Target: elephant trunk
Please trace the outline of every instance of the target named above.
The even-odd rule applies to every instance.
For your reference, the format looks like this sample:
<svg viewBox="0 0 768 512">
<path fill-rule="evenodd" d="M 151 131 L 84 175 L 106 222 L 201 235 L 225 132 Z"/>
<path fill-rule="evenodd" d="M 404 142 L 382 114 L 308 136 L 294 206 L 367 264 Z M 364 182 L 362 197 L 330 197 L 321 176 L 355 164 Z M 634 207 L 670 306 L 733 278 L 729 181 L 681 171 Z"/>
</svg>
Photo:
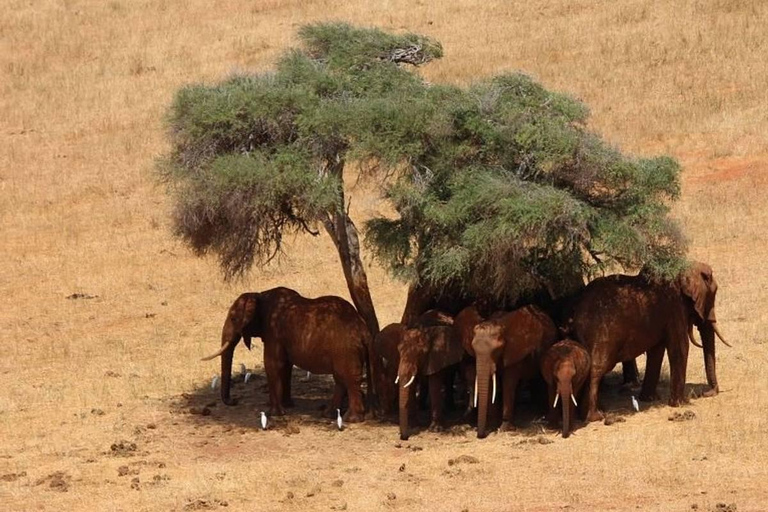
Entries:
<svg viewBox="0 0 768 512">
<path fill-rule="evenodd" d="M 562 437 L 565 438 L 569 437 L 570 433 L 570 419 L 572 408 L 573 392 L 572 383 L 570 379 L 566 381 L 558 383 L 557 393 L 559 396 L 561 402 L 562 414 Z"/>
<path fill-rule="evenodd" d="M 237 341 L 228 345 L 226 350 L 222 352 L 221 357 L 221 398 L 223 403 L 227 405 L 235 405 L 236 401 L 231 399 L 230 394 L 231 374 L 232 370 L 233 354 Z"/>
<path fill-rule="evenodd" d="M 716 373 L 716 360 L 715 331 L 714 326 L 711 322 L 705 321 L 699 328 L 699 333 L 701 337 L 704 351 L 705 370 L 708 384 L 712 390 L 708 394 L 717 394 L 719 390 Z"/>
<path fill-rule="evenodd" d="M 411 391 L 406 385 L 405 379 L 400 379 L 399 386 L 399 415 L 400 435 L 400 439 L 404 441 L 408 440 L 409 436 L 409 411 Z"/>
<path fill-rule="evenodd" d="M 486 428 L 487 424 L 489 384 L 491 374 L 494 370 L 492 361 L 489 355 L 485 355 L 477 354 L 476 388 L 477 392 L 475 399 L 478 405 L 477 428 L 477 437 L 481 439 L 487 436 Z"/>
</svg>

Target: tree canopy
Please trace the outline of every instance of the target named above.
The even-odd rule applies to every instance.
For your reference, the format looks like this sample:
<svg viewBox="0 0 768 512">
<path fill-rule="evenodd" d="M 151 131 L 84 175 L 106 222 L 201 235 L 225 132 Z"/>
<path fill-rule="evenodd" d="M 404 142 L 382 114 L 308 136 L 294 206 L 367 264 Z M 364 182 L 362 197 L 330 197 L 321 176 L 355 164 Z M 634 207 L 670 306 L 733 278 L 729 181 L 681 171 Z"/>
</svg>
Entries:
<svg viewBox="0 0 768 512">
<path fill-rule="evenodd" d="M 544 287 L 554 295 L 566 293 L 576 281 L 611 266 L 635 269 L 645 266 L 660 276 L 672 276 L 682 267 L 685 245 L 679 228 L 669 216 L 669 204 L 680 195 L 679 165 L 670 157 L 640 158 L 624 154 L 587 128 L 588 107 L 565 94 L 549 91 L 525 74 L 511 73 L 485 78 L 467 87 L 427 83 L 414 68 L 442 56 L 442 46 L 431 38 L 414 34 L 397 34 L 339 23 L 306 25 L 299 31 L 300 47 L 285 52 L 273 72 L 235 75 L 217 84 L 193 84 L 179 90 L 167 115 L 172 148 L 160 167 L 174 195 L 174 232 L 199 253 L 216 253 L 227 278 L 245 272 L 254 264 L 263 265 L 281 250 L 284 234 L 303 231 L 315 234 L 322 225 L 335 241 L 344 267 L 360 265 L 359 258 L 346 261 L 342 249 L 357 251 L 357 231 L 345 211 L 342 175 L 345 164 L 358 163 L 364 178 L 376 176 L 383 185 L 383 195 L 398 215 L 369 219 L 365 227 L 366 246 L 396 277 L 437 287 L 458 286 L 469 294 L 513 302 L 527 292 Z"/>
</svg>

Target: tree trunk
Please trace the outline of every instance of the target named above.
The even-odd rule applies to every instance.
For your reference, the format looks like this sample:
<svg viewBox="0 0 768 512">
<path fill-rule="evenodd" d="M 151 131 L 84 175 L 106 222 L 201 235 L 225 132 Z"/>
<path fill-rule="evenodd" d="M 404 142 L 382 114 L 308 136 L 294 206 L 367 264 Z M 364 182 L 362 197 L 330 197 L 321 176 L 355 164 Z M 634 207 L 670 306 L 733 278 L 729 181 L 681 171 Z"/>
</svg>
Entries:
<svg viewBox="0 0 768 512">
<path fill-rule="evenodd" d="M 373 337 L 379 332 L 379 326 L 369 289 L 366 274 L 360 254 L 358 231 L 344 208 L 343 176 L 344 160 L 338 157 L 329 163 L 328 171 L 340 179 L 341 195 L 338 207 L 323 223 L 325 228 L 336 246 L 353 303 L 364 320 Z"/>
</svg>

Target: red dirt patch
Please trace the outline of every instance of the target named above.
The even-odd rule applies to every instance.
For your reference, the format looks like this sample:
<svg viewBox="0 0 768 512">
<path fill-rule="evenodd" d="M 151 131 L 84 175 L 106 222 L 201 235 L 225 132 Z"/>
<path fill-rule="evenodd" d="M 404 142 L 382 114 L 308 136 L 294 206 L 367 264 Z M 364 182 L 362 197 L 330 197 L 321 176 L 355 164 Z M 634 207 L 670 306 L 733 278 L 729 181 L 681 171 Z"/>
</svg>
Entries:
<svg viewBox="0 0 768 512">
<path fill-rule="evenodd" d="M 691 162 L 688 166 L 691 173 L 688 181 L 694 183 L 706 183 L 732 181 L 741 179 L 747 177 L 752 177 L 758 182 L 768 182 L 768 157 L 727 157 L 725 158 L 695 162 Z"/>
</svg>

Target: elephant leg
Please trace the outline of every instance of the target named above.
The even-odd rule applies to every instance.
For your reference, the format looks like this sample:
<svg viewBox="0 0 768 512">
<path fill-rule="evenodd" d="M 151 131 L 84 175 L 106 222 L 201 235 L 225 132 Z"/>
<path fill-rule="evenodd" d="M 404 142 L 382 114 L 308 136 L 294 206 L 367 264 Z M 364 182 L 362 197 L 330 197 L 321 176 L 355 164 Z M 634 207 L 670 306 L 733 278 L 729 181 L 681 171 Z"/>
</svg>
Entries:
<svg viewBox="0 0 768 512">
<path fill-rule="evenodd" d="M 428 400 L 429 394 L 427 389 L 428 385 L 427 381 L 419 375 L 418 379 L 418 406 L 419 410 L 426 410 L 428 407 Z"/>
<path fill-rule="evenodd" d="M 519 363 L 503 369 L 503 391 L 502 395 L 503 403 L 502 420 L 501 431 L 505 431 L 514 430 L 513 417 L 517 386 L 519 382 L 522 368 Z"/>
<path fill-rule="evenodd" d="M 335 418 L 337 415 L 337 409 L 341 411 L 343 404 L 343 400 L 346 392 L 344 384 L 336 375 L 333 376 L 334 382 L 334 390 L 329 407 L 325 411 L 325 416 Z"/>
<path fill-rule="evenodd" d="M 642 401 L 654 401 L 660 399 L 657 391 L 657 387 L 660 376 L 661 369 L 665 348 L 664 344 L 660 343 L 647 351 L 646 356 L 646 369 L 641 391 L 639 398 Z"/>
<path fill-rule="evenodd" d="M 467 406 L 464 415 L 465 421 L 469 421 L 474 412 L 475 389 L 476 369 L 474 360 L 467 359 L 462 362 L 466 383 L 467 396 L 468 396 Z"/>
<path fill-rule="evenodd" d="M 286 351 L 278 344 L 270 344 L 268 347 L 265 343 L 264 352 L 264 361 L 269 393 L 269 412 L 270 416 L 280 416 L 285 414 L 282 406 L 285 366 L 288 364 Z"/>
<path fill-rule="evenodd" d="M 442 386 L 444 390 L 443 397 L 443 405 L 446 411 L 451 411 L 455 409 L 456 405 L 454 401 L 454 392 L 453 394 L 456 372 L 454 367 L 440 373 L 444 373 Z M 432 387 L 430 382 L 430 395 L 432 395 L 431 389 Z"/>
<path fill-rule="evenodd" d="M 553 406 L 555 398 L 557 391 L 556 386 L 552 383 L 548 383 L 548 408 L 547 421 L 551 427 L 555 428 L 557 427 L 558 417 L 556 408 Z"/>
<path fill-rule="evenodd" d="M 586 406 L 586 422 L 599 421 L 603 419 L 603 415 L 598 409 L 598 404 L 599 386 L 602 378 L 606 370 L 602 367 L 593 365 L 590 371 L 588 395 L 587 396 Z"/>
<path fill-rule="evenodd" d="M 291 361 L 288 361 L 284 368 L 282 376 L 283 384 L 283 390 L 282 407 L 292 407 L 295 405 L 292 399 L 291 390 L 292 375 L 293 365 Z"/>
<path fill-rule="evenodd" d="M 689 402 L 685 396 L 685 385 L 689 344 L 684 330 L 682 335 L 673 336 L 668 344 L 667 349 L 669 359 L 670 373 L 671 379 L 669 405 L 675 407 Z"/>
<path fill-rule="evenodd" d="M 637 364 L 635 359 L 630 359 L 632 360 L 622 361 L 623 380 L 623 384 L 631 387 L 635 387 L 640 385 L 639 374 Z"/>
<path fill-rule="evenodd" d="M 431 420 L 429 428 L 429 431 L 434 432 L 440 431 L 442 428 L 442 407 L 444 403 L 443 385 L 446 381 L 442 371 L 429 376 L 429 387 L 431 414 Z"/>
<path fill-rule="evenodd" d="M 356 374 L 344 379 L 343 382 L 346 389 L 346 393 L 348 397 L 349 407 L 344 416 L 344 420 L 349 423 L 355 423 L 364 421 L 365 408 L 362 390 L 362 386 L 363 378 L 362 374 Z"/>
</svg>

